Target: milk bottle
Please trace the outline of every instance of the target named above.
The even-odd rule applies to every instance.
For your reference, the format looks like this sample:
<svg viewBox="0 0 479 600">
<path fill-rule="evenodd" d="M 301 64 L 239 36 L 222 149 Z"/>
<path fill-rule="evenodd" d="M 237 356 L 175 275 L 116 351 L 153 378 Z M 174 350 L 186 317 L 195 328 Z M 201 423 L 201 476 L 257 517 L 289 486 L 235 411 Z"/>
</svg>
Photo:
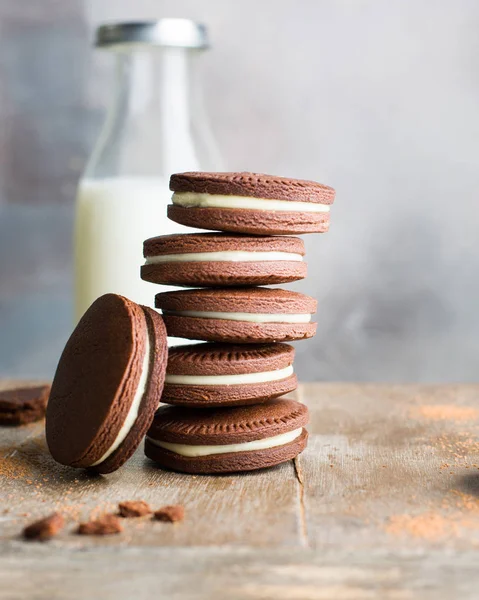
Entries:
<svg viewBox="0 0 479 600">
<path fill-rule="evenodd" d="M 142 262 L 142 242 L 149 237 L 184 231 L 193 231 L 167 220 L 166 208 L 171 196 L 168 184 L 170 173 L 191 170 L 220 170 L 221 166 L 202 106 L 195 69 L 196 56 L 207 46 L 206 29 L 187 19 L 163 19 L 155 22 L 103 25 L 97 31 L 97 46 L 111 51 L 116 60 L 116 79 L 113 96 L 103 129 L 78 187 L 75 230 L 75 315 L 77 321 L 97 297 L 108 292 L 118 293 L 142 304 L 153 306 L 155 293 L 168 289 L 141 280 L 139 275 Z"/>
</svg>

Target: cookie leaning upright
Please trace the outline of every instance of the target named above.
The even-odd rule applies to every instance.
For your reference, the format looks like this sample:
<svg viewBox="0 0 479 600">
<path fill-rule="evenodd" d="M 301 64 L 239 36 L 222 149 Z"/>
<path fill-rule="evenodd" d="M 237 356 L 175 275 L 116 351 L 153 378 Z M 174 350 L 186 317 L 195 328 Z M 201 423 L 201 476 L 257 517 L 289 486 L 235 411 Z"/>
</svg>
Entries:
<svg viewBox="0 0 479 600">
<path fill-rule="evenodd" d="M 279 235 L 317 232 L 322 233 L 328 231 L 330 205 L 334 202 L 335 192 L 333 188 L 316 182 L 254 173 L 221 173 L 192 172 L 171 175 L 169 188 L 173 191 L 172 204 L 168 206 L 168 217 L 175 222 L 188 226 L 210 230 L 228 231 L 247 234 L 262 235 Z"/>
<path fill-rule="evenodd" d="M 107 294 L 96 300 L 81 319 L 68 341 L 60 358 L 53 382 L 46 414 L 46 440 L 53 458 L 59 463 L 78 468 L 90 468 L 101 473 L 108 473 L 117 469 L 131 456 L 142 440 L 151 423 L 161 397 L 167 360 L 166 331 L 161 317 L 152 309 L 138 305 L 122 296 Z"/>
</svg>

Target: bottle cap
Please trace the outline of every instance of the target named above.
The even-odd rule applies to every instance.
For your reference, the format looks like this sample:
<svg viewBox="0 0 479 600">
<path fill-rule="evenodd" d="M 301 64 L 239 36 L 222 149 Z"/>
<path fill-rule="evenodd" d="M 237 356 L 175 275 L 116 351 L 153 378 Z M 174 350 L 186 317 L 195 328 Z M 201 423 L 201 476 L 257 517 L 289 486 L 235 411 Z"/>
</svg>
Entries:
<svg viewBox="0 0 479 600">
<path fill-rule="evenodd" d="M 189 19 L 175 18 L 166 18 L 155 21 L 141 22 L 130 22 L 111 24 L 103 24 L 96 30 L 95 46 L 100 47 L 106 47 L 136 45 L 150 45 L 166 47 L 176 47 L 206 49 L 209 45 L 206 26 Z"/>
</svg>

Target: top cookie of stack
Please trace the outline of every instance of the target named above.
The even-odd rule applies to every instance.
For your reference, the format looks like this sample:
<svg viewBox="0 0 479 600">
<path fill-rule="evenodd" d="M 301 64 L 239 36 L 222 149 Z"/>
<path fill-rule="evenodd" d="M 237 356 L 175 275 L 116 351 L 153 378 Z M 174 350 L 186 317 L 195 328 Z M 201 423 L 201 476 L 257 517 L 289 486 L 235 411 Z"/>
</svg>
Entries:
<svg viewBox="0 0 479 600">
<path fill-rule="evenodd" d="M 173 192 L 172 205 L 168 205 L 168 217 L 175 222 L 191 227 L 256 235 L 270 235 L 299 234 L 317 232 L 322 233 L 328 231 L 330 205 L 334 202 L 335 192 L 333 188 L 315 182 L 253 173 L 203 173 L 173 174 L 170 180 L 170 188 Z"/>
</svg>

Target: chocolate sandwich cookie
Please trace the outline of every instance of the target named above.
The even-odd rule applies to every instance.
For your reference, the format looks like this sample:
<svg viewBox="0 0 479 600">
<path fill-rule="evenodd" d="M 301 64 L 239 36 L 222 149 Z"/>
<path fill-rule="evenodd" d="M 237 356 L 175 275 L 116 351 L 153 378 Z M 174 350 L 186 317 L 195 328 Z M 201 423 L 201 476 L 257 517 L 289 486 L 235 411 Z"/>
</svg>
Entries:
<svg viewBox="0 0 479 600">
<path fill-rule="evenodd" d="M 0 392 L 0 425 L 22 425 L 34 422 L 44 418 L 50 390 L 50 385 L 42 385 L 40 386 L 11 389 Z"/>
<path fill-rule="evenodd" d="M 107 294 L 96 300 L 81 319 L 66 345 L 56 370 L 46 415 L 46 439 L 53 458 L 59 463 L 79 468 L 90 468 L 100 473 L 108 473 L 117 469 L 133 454 L 151 423 L 161 397 L 167 358 L 166 332 L 162 319 L 154 310 L 140 306 L 125 298 L 114 294 Z"/>
<path fill-rule="evenodd" d="M 163 317 L 169 335 L 189 339 L 243 344 L 297 340 L 312 337 L 316 331 L 316 323 L 311 322 L 312 313 L 316 312 L 316 300 L 303 294 L 287 290 L 262 288 L 199 289 L 165 292 L 156 295 L 156 307 L 162 309 Z"/>
<path fill-rule="evenodd" d="M 163 467 L 181 472 L 202 474 L 247 471 L 273 466 L 292 459 L 305 449 L 308 434 L 304 428 L 308 420 L 308 412 L 305 405 L 289 399 L 276 399 L 263 404 L 245 407 L 209 409 L 199 409 L 168 406 L 159 409 L 147 434 L 145 445 L 145 454 Z"/>
<path fill-rule="evenodd" d="M 317 232 L 326 232 L 329 228 L 329 211 L 335 197 L 335 189 L 315 182 L 253 173 L 218 173 L 192 172 L 171 175 L 170 188 L 173 192 L 172 204 L 168 206 L 168 217 L 178 223 L 196 228 L 261 235 L 275 235 Z"/>
<path fill-rule="evenodd" d="M 303 240 L 295 237 L 262 237 L 208 233 L 204 234 L 180 234 L 157 237 L 144 241 L 144 254 L 146 261 L 141 268 L 141 276 L 144 280 L 161 284 L 196 287 L 246 286 L 285 283 L 304 278 L 307 270 L 303 257 L 305 253 Z"/>
<path fill-rule="evenodd" d="M 293 372 L 294 348 L 286 344 L 266 344 L 245 346 L 237 345 L 200 343 L 192 345 L 170 348 L 162 402 L 171 404 L 198 407 L 226 406 L 255 404 L 283 395 L 297 388 L 297 379 Z"/>
</svg>

